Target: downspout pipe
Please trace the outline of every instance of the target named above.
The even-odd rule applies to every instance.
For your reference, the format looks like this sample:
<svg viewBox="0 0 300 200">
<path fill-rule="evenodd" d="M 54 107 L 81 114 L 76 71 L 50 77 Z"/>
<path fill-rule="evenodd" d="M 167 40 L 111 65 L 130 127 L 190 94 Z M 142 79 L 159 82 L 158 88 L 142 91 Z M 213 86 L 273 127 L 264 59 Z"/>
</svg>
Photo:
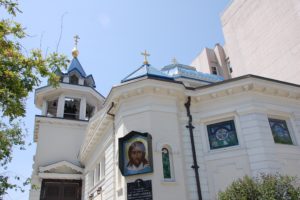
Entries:
<svg viewBox="0 0 300 200">
<path fill-rule="evenodd" d="M 199 200 L 202 200 L 201 189 L 200 183 L 199 172 L 198 170 L 199 168 L 197 161 L 197 159 L 195 147 L 194 136 L 193 129 L 195 128 L 192 124 L 192 116 L 190 112 L 191 98 L 192 97 L 188 96 L 188 99 L 186 103 L 184 104 L 185 106 L 188 118 L 188 125 L 185 127 L 189 129 L 191 143 L 192 151 L 193 161 L 193 165 L 190 167 L 194 169 L 196 182 L 198 197 Z"/>
<path fill-rule="evenodd" d="M 116 133 L 115 128 L 115 114 L 111 113 L 112 109 L 114 108 L 115 104 L 116 103 L 112 102 L 110 107 L 107 112 L 107 115 L 111 116 L 113 121 L 112 123 L 113 125 L 113 159 L 114 167 L 116 162 L 115 159 L 115 152 L 116 146 L 115 137 Z M 116 184 L 114 180 L 113 185 L 114 190 L 116 190 Z M 113 170 L 114 176 L 114 177 L 116 176 L 115 171 L 116 171 L 115 169 Z M 116 198 L 116 195 L 114 195 L 113 198 L 113 200 L 117 199 Z"/>
<path fill-rule="evenodd" d="M 107 110 L 107 114 L 113 117 L 114 119 L 115 115 L 111 113 L 110 112 L 114 106 L 114 102 L 113 101 L 108 111 Z"/>
</svg>

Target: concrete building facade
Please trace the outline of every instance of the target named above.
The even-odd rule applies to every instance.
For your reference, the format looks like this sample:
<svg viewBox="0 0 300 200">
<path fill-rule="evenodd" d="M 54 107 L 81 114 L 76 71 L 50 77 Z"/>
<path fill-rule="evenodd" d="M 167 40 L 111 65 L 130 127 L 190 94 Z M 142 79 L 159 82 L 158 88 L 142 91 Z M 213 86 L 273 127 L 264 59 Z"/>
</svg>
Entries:
<svg viewBox="0 0 300 200">
<path fill-rule="evenodd" d="M 222 27 L 225 41 L 225 57 L 223 58 L 228 60 L 232 69 L 231 77 L 236 77 L 248 74 L 252 74 L 275 79 L 300 84 L 300 37 L 300 1 L 296 0 L 280 0 L 276 1 L 268 0 L 232 0 L 228 7 L 224 11 L 221 16 Z M 195 58 L 191 65 L 208 72 L 206 62 L 214 62 L 216 55 L 211 55 L 204 59 L 205 55 L 208 51 L 212 52 L 212 50 L 205 48 L 197 58 Z"/>
</svg>

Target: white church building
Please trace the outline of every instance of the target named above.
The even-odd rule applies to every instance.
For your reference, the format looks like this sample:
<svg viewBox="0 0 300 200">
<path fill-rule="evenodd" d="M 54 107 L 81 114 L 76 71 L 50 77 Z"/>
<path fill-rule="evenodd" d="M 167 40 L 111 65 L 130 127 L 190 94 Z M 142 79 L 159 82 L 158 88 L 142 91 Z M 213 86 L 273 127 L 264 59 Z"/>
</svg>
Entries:
<svg viewBox="0 0 300 200">
<path fill-rule="evenodd" d="M 146 59 L 141 67 L 123 79 L 119 85 L 113 87 L 106 99 L 97 91 L 92 75 L 87 76 L 77 57 L 78 53 L 74 50 L 73 59 L 66 73 L 60 73 L 61 82 L 58 88 L 47 86 L 37 89 L 35 95 L 35 105 L 41 109 L 41 115 L 35 117 L 34 140 L 37 144 L 32 177 L 32 182 L 36 187 L 30 191 L 30 200 L 92 200 L 132 200 L 136 199 L 179 200 L 216 199 L 219 191 L 225 189 L 232 181 L 245 175 L 254 176 L 261 172 L 287 174 L 300 176 L 300 86 L 298 85 L 252 75 L 247 75 L 226 80 L 217 75 L 199 72 L 193 67 L 176 63 L 165 66 L 159 70 L 151 66 Z M 140 153 L 145 161 L 143 165 L 133 164 L 133 168 L 129 169 L 132 152 Z M 140 148 L 132 150 L 133 143 L 139 143 Z"/>
<path fill-rule="evenodd" d="M 54 88 L 49 85 L 37 89 L 35 93 L 35 105 L 42 111 L 35 118 L 34 140 L 37 145 L 33 168 L 30 200 L 210 200 L 217 199 L 219 191 L 223 190 L 233 181 L 246 175 L 255 176 L 262 172 L 267 173 L 278 173 L 300 177 L 300 108 L 299 61 L 299 46 L 293 48 L 299 39 L 299 14 L 299 1 L 287 0 L 285 5 L 281 7 L 280 2 L 235 0 L 223 14 L 222 20 L 226 43 L 224 47 L 218 44 L 212 49 L 206 48 L 189 66 L 175 62 L 169 65 L 156 68 L 149 64 L 146 51 L 143 64 L 113 87 L 107 97 L 103 97 L 96 89 L 95 83 L 92 75 L 87 75 L 79 62 L 77 48 L 73 52 L 73 58 L 66 73 L 57 73 L 61 78 L 59 87 Z M 281 16 L 285 19 L 293 19 L 287 24 L 285 20 L 277 22 L 279 32 L 270 32 L 271 36 L 267 34 L 253 35 L 258 37 L 245 37 L 254 27 L 262 33 L 267 33 L 275 23 L 264 24 L 260 17 L 262 13 L 269 20 L 275 19 L 272 15 Z M 291 34 L 279 34 L 287 29 Z M 268 41 L 266 46 L 256 41 Z M 287 73 L 281 68 L 288 65 Z M 285 35 L 291 40 L 285 43 Z M 262 72 L 264 65 L 266 70 Z"/>
</svg>

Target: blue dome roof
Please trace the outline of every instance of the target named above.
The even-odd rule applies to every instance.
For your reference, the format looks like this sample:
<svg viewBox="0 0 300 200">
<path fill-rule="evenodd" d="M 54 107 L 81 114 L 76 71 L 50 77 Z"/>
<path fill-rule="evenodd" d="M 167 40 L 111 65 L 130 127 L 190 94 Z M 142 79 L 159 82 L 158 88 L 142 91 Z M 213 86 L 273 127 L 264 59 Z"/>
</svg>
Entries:
<svg viewBox="0 0 300 200">
<path fill-rule="evenodd" d="M 145 64 L 140 67 L 132 73 L 125 77 L 121 82 L 121 83 L 135 79 L 146 76 L 159 77 L 165 79 L 171 80 L 175 80 L 179 78 L 181 78 L 199 81 L 203 83 L 203 82 L 207 84 L 222 81 L 224 80 L 224 78 L 220 76 L 212 74 L 204 73 L 197 71 L 196 68 L 186 65 L 175 63 L 177 64 L 171 64 L 164 67 L 160 70 L 157 69 L 148 64 Z"/>
<path fill-rule="evenodd" d="M 86 74 L 81 65 L 79 61 L 75 56 L 72 60 L 67 72 L 68 73 L 69 73 L 74 70 L 77 70 L 80 74 L 82 77 L 86 77 Z"/>
<path fill-rule="evenodd" d="M 163 67 L 161 71 L 167 74 L 172 77 L 177 78 L 186 78 L 191 79 L 208 82 L 212 83 L 213 82 L 217 82 L 222 81 L 225 79 L 222 77 L 217 75 L 206 73 L 200 72 L 198 71 L 193 67 L 186 65 L 175 63 L 177 64 L 166 65 L 168 66 Z"/>
<path fill-rule="evenodd" d="M 121 82 L 122 83 L 128 81 L 145 76 L 151 76 L 160 77 L 168 79 L 172 79 L 173 78 L 169 76 L 163 72 L 155 68 L 148 64 L 143 64 L 143 65 L 133 72 L 124 78 Z"/>
</svg>

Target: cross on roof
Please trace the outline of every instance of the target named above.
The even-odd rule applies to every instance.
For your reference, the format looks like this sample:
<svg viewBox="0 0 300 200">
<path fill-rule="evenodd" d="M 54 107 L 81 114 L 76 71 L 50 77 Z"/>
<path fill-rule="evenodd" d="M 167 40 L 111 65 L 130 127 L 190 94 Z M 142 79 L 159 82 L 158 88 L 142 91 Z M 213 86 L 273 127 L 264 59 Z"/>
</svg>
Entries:
<svg viewBox="0 0 300 200">
<path fill-rule="evenodd" d="M 172 59 L 172 63 L 174 64 L 178 64 L 178 63 L 175 57 Z"/>
<path fill-rule="evenodd" d="M 145 50 L 145 51 L 140 54 L 144 56 L 144 64 L 149 64 L 147 58 L 147 57 L 151 55 Z"/>
<path fill-rule="evenodd" d="M 77 35 L 74 36 L 75 44 L 76 49 L 77 48 L 78 40 L 81 38 Z"/>
</svg>

